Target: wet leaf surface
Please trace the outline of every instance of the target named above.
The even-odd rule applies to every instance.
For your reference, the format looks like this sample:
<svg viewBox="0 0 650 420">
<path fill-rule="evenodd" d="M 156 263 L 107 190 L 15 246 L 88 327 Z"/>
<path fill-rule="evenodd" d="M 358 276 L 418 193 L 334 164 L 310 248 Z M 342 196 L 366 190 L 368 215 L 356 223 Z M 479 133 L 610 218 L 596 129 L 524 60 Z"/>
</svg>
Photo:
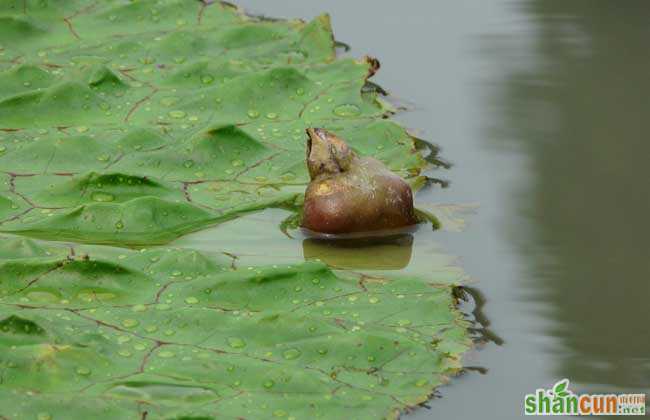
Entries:
<svg viewBox="0 0 650 420">
<path fill-rule="evenodd" d="M 219 241 L 195 251 L 196 240 L 178 237 L 263 209 L 300 205 L 309 178 L 305 164 L 305 127 L 320 126 L 342 135 L 359 154 L 375 156 L 414 185 L 425 162 L 404 129 L 389 119 L 376 91 L 364 89 L 372 65 L 365 60 L 337 59 L 328 16 L 321 16 L 310 22 L 252 19 L 224 2 L 132 1 L 7 1 L 0 4 L 0 214 L 0 312 L 0 418 L 16 419 L 343 418 L 390 418 L 427 400 L 435 388 L 460 369 L 460 357 L 469 346 L 468 323 L 457 309 L 452 286 L 462 281 L 462 272 L 437 250 L 429 256 L 427 269 L 407 270 L 413 240 L 405 236 L 381 245 L 381 255 L 398 255 L 394 262 L 368 266 L 344 248 L 313 242 L 273 241 L 244 218 L 209 230 Z"/>
<path fill-rule="evenodd" d="M 334 44 L 328 17 L 322 16 L 308 23 L 297 21 L 256 21 L 223 4 L 177 1 L 131 3 L 70 1 L 65 4 L 40 2 L 4 2 L 0 73 L 0 166 L 5 174 L 0 211 L 0 230 L 43 238 L 126 245 L 165 243 L 181 235 L 262 208 L 293 204 L 300 199 L 309 179 L 304 162 L 305 127 L 322 126 L 344 136 L 360 154 L 376 156 L 405 177 L 416 175 L 425 162 L 415 151 L 413 141 L 399 125 L 380 118 L 387 112 L 373 93 L 361 93 L 372 64 L 350 59 L 334 60 Z"/>
<path fill-rule="evenodd" d="M 0 330 L 1 414 L 10 418 L 33 418 L 43 411 L 56 418 L 135 418 L 145 412 L 152 418 L 178 418 L 182 416 L 221 418 L 315 417 L 333 419 L 351 415 L 357 418 L 395 417 L 399 411 L 427 400 L 433 389 L 460 369 L 459 355 L 468 348 L 467 325 L 456 308 L 450 287 L 407 277 L 397 279 L 334 271 L 319 261 L 261 266 L 241 266 L 233 254 L 208 255 L 188 249 L 167 247 L 136 251 L 102 246 L 41 245 L 25 238 L 3 237 L 1 243 Z"/>
</svg>

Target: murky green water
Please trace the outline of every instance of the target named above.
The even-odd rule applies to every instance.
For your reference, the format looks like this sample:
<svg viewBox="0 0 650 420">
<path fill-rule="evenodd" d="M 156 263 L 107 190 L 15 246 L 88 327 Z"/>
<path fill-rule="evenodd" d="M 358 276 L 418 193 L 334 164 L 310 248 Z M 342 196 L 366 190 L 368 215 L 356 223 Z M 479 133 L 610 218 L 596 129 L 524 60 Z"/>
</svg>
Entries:
<svg viewBox="0 0 650 420">
<path fill-rule="evenodd" d="M 265 262 L 318 257 L 340 267 L 424 273 L 441 262 L 454 263 L 446 254 L 456 254 L 478 292 L 485 298 L 483 310 L 492 330 L 505 341 L 501 345 L 490 343 L 467 356 L 466 365 L 488 368 L 487 374 L 468 373 L 440 390 L 441 397 L 409 417 L 413 419 L 509 419 L 522 417 L 523 395 L 567 376 L 575 391 L 621 392 L 627 390 L 646 393 L 650 388 L 650 232 L 649 143 L 650 123 L 650 3 L 643 0 L 617 2 L 596 0 L 504 2 L 500 1 L 408 2 L 381 1 L 365 2 L 301 0 L 280 4 L 251 0 L 237 2 L 253 12 L 271 15 L 309 18 L 323 11 L 330 12 L 338 38 L 351 44 L 354 57 L 368 53 L 380 58 L 383 66 L 375 80 L 413 108 L 397 117 L 417 134 L 442 146 L 443 156 L 454 163 L 453 169 L 432 174 L 452 181 L 448 188 L 434 187 L 418 194 L 418 202 L 479 204 L 464 232 L 434 232 L 424 229 L 360 248 L 333 246 L 302 238 L 288 238 L 275 227 L 287 214 L 273 210 L 181 239 L 184 244 L 206 249 L 225 249 L 249 259 Z M 236 233 L 239 243 L 220 241 Z"/>
</svg>

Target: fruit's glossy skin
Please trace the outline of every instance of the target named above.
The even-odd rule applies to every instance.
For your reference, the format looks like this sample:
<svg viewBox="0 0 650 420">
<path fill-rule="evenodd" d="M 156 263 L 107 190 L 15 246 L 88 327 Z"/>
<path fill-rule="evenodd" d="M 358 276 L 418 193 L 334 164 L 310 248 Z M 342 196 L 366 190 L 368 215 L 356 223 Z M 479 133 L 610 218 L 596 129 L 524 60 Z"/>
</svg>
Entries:
<svg viewBox="0 0 650 420">
<path fill-rule="evenodd" d="M 413 207 L 413 198 L 411 188 L 399 177 L 374 158 L 358 157 L 347 145 L 344 141 L 324 129 L 310 128 L 306 130 L 309 137 L 307 148 L 307 160 L 311 181 L 306 192 L 302 226 L 313 231 L 332 234 L 373 231 L 385 229 L 393 229 L 417 223 Z"/>
</svg>

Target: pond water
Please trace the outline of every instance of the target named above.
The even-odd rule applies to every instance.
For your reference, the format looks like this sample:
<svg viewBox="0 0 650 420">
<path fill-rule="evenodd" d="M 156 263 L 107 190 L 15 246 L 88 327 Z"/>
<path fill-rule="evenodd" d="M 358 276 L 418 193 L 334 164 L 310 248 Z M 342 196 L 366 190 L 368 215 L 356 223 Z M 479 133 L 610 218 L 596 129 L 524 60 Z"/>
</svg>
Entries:
<svg viewBox="0 0 650 420">
<path fill-rule="evenodd" d="M 269 211 L 180 239 L 179 243 L 208 250 L 225 248 L 219 238 L 239 235 L 239 242 L 229 244 L 231 252 L 261 261 L 321 257 L 335 266 L 423 273 L 456 255 L 478 296 L 483 296 L 483 313 L 498 338 L 466 356 L 465 365 L 487 368 L 486 375 L 472 372 L 457 378 L 438 391 L 441 397 L 406 417 L 413 419 L 509 419 L 522 417 L 523 395 L 567 377 L 574 391 L 613 392 L 650 390 L 650 217 L 649 165 L 650 99 L 650 3 L 644 0 L 617 2 L 594 0 L 504 2 L 500 1 L 404 2 L 381 0 L 366 2 L 301 0 L 281 3 L 256 0 L 241 0 L 237 3 L 251 12 L 270 16 L 311 18 L 322 12 L 330 12 L 336 37 L 352 46 L 352 56 L 372 55 L 379 58 L 383 68 L 374 79 L 410 108 L 395 117 L 418 135 L 442 147 L 442 156 L 454 164 L 450 170 L 437 170 L 430 175 L 451 181 L 447 188 L 433 187 L 417 194 L 418 203 L 459 204 L 466 211 L 476 205 L 463 232 L 432 231 L 423 228 L 363 249 L 332 247 L 302 238 L 289 239 L 275 227 L 287 214 L 279 210 Z"/>
</svg>

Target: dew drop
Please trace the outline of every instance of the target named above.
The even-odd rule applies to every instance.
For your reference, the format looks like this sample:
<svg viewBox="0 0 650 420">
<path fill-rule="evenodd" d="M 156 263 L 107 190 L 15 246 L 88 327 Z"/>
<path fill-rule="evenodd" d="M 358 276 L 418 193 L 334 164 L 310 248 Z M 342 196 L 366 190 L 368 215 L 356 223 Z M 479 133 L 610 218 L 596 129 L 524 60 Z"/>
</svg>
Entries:
<svg viewBox="0 0 650 420">
<path fill-rule="evenodd" d="M 272 120 L 276 119 L 278 118 L 278 114 L 273 112 L 270 112 L 266 114 L 266 118 Z"/>
<path fill-rule="evenodd" d="M 289 360 L 297 359 L 301 354 L 300 350 L 299 350 L 295 348 L 291 348 L 283 352 L 283 355 L 284 359 Z"/>
<path fill-rule="evenodd" d="M 375 304 L 379 302 L 380 301 L 379 298 L 373 296 L 369 298 L 369 302 L 372 304 Z"/>
<path fill-rule="evenodd" d="M 132 354 L 129 350 L 123 349 L 118 351 L 118 355 L 122 356 L 123 357 L 131 357 L 132 355 Z"/>
<path fill-rule="evenodd" d="M 171 351 L 162 351 L 158 353 L 158 356 L 162 358 L 173 358 L 175 355 L 175 353 Z"/>
<path fill-rule="evenodd" d="M 299 96 L 305 95 L 304 94 L 305 92 L 303 88 L 299 88 L 296 90 L 296 94 Z"/>
<path fill-rule="evenodd" d="M 227 339 L 228 345 L 232 348 L 243 348 L 246 346 L 246 342 L 242 339 L 237 337 L 230 337 Z"/>
<path fill-rule="evenodd" d="M 91 194 L 91 198 L 93 201 L 100 202 L 110 202 L 115 200 L 115 196 L 112 194 L 104 192 L 94 192 Z"/>
<path fill-rule="evenodd" d="M 195 304 L 199 302 L 199 300 L 195 297 L 187 297 L 185 300 L 186 303 L 189 304 Z"/>
<path fill-rule="evenodd" d="M 264 388 L 268 388 L 266 389 L 272 388 L 275 384 L 276 383 L 272 380 L 266 380 L 263 384 Z"/>
<path fill-rule="evenodd" d="M 125 327 L 127 328 L 131 328 L 136 327 L 139 323 L 140 322 L 135 319 L 127 318 L 129 319 L 126 319 L 122 320 L 121 324 Z"/>
<path fill-rule="evenodd" d="M 186 168 L 190 168 L 194 166 L 194 161 L 192 160 L 186 160 L 183 164 L 184 167 Z"/>
<path fill-rule="evenodd" d="M 171 111 L 167 114 L 172 118 L 177 119 L 181 119 L 185 117 L 186 115 L 186 113 L 184 111 L 180 110 L 174 110 L 172 111 Z"/>
<path fill-rule="evenodd" d="M 249 118 L 254 119 L 258 118 L 260 115 L 259 111 L 252 109 L 250 110 L 248 110 L 247 114 Z"/>
<path fill-rule="evenodd" d="M 231 161 L 232 166 L 237 167 L 239 167 L 243 165 L 245 163 L 241 160 L 238 159 L 236 160 Z"/>
<path fill-rule="evenodd" d="M 357 105 L 351 104 L 342 104 L 337 106 L 333 109 L 333 113 L 338 116 L 343 117 L 354 117 L 360 115 L 361 111 Z"/>
<path fill-rule="evenodd" d="M 124 227 L 124 225 L 122 221 L 119 221 L 115 223 L 115 228 L 119 230 L 123 229 Z"/>
<path fill-rule="evenodd" d="M 46 291 L 32 291 L 27 294 L 27 298 L 33 301 L 38 302 L 55 302 L 60 298 L 53 293 Z"/>
<path fill-rule="evenodd" d="M 77 374 L 82 376 L 86 376 L 90 375 L 91 371 L 89 368 L 85 367 L 77 367 L 76 372 Z"/>
</svg>

